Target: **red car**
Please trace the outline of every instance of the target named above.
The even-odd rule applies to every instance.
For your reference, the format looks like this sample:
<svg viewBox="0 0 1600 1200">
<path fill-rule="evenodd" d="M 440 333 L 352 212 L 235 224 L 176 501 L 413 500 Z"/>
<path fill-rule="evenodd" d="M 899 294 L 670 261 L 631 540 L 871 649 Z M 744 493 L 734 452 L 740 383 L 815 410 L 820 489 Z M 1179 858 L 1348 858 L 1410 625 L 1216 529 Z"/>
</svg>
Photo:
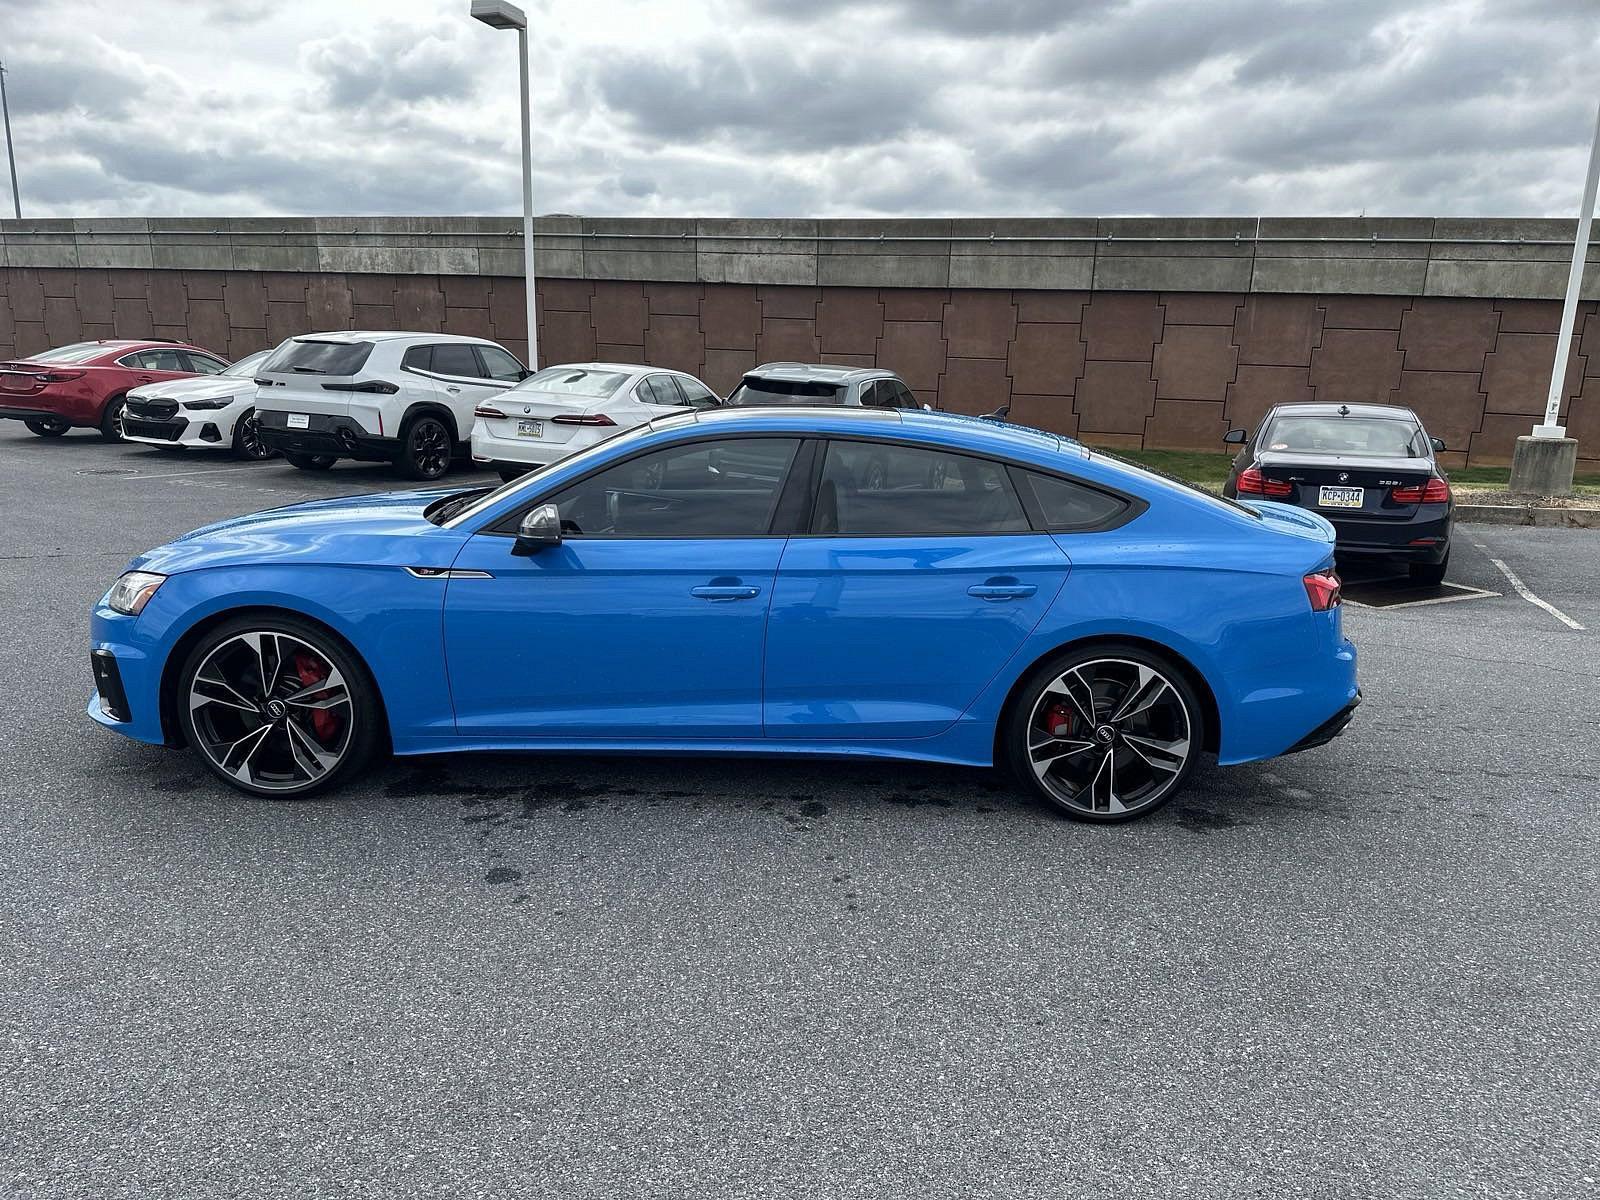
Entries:
<svg viewBox="0 0 1600 1200">
<path fill-rule="evenodd" d="M 107 440 L 122 441 L 121 413 L 127 391 L 142 384 L 224 371 L 230 364 L 226 359 L 200 348 L 172 341 L 148 340 L 106 340 L 69 345 L 0 364 L 0 419 L 21 419 L 30 431 L 42 437 L 58 437 L 73 427 L 97 428 Z"/>
</svg>

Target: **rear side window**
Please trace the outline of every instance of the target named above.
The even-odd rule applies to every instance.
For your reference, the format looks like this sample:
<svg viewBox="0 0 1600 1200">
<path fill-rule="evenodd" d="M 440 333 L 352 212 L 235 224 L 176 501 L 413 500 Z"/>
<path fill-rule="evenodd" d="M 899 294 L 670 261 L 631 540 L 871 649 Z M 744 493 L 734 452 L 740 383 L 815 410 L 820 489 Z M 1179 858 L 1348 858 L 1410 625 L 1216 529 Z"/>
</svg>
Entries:
<svg viewBox="0 0 1600 1200">
<path fill-rule="evenodd" d="M 412 346 L 406 350 L 402 359 L 402 367 L 417 370 L 431 370 L 433 347 L 429 345 Z"/>
<path fill-rule="evenodd" d="M 434 344 L 433 349 L 431 370 L 437 374 L 470 378 L 482 378 L 482 371 L 472 345 L 461 343 Z"/>
<path fill-rule="evenodd" d="M 126 364 L 139 369 L 180 372 L 189 370 L 178 350 L 146 350 L 123 360 Z"/>
<path fill-rule="evenodd" d="M 758 376 L 746 376 L 734 390 L 726 403 L 730 406 L 800 406 L 843 403 L 846 388 L 841 385 L 812 381 L 765 379 Z"/>
<path fill-rule="evenodd" d="M 1005 467 L 989 460 L 918 447 L 878 443 L 834 441 L 828 445 L 813 523 L 813 533 L 847 536 L 933 536 L 1028 532 L 1031 527 Z"/>
<path fill-rule="evenodd" d="M 294 339 L 283 345 L 262 370 L 266 371 L 341 376 L 355 375 L 365 365 L 373 348 L 371 342 L 338 342 Z"/>
<path fill-rule="evenodd" d="M 1111 523 L 1127 509 L 1129 501 L 1075 482 L 1032 472 L 1021 472 L 1032 492 L 1046 527 L 1053 530 L 1078 530 L 1094 528 Z"/>
</svg>

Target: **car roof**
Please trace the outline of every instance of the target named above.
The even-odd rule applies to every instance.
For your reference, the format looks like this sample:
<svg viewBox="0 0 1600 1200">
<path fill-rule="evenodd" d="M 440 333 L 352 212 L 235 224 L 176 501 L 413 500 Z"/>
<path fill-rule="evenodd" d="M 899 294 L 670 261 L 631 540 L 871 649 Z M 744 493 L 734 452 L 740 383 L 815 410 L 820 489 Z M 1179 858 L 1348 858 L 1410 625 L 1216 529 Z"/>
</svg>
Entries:
<svg viewBox="0 0 1600 1200">
<path fill-rule="evenodd" d="M 694 426 L 697 432 L 713 432 L 725 426 L 731 431 L 831 435 L 870 434 L 888 435 L 903 434 L 916 441 L 925 437 L 979 453 L 1037 459 L 1042 455 L 1085 452 L 1077 441 L 1029 427 L 959 414 L 918 409 L 885 409 L 830 405 L 811 406 L 743 407 L 697 410 L 660 417 L 649 423 L 652 430 Z"/>
<path fill-rule="evenodd" d="M 829 364 L 807 364 L 796 362 L 772 362 L 759 365 L 745 372 L 743 378 L 755 377 L 807 382 L 845 383 L 872 378 L 898 378 L 893 371 L 880 368 L 863 368 Z"/>
<path fill-rule="evenodd" d="M 545 365 L 541 370 L 560 369 L 595 370 L 635 373 L 662 373 L 695 378 L 692 374 L 677 369 L 641 364 L 634 364 L 615 362 L 564 362 Z"/>
<path fill-rule="evenodd" d="M 323 332 L 311 332 L 293 336 L 291 340 L 344 343 L 398 341 L 403 340 L 431 343 L 446 343 L 497 344 L 490 339 L 473 336 L 411 331 L 379 330 L 340 330 Z"/>
<path fill-rule="evenodd" d="M 1338 404 L 1330 402 L 1298 402 L 1277 405 L 1273 410 L 1275 415 L 1344 416 L 1359 416 L 1417 420 L 1415 413 L 1407 407 L 1372 403 Z"/>
</svg>

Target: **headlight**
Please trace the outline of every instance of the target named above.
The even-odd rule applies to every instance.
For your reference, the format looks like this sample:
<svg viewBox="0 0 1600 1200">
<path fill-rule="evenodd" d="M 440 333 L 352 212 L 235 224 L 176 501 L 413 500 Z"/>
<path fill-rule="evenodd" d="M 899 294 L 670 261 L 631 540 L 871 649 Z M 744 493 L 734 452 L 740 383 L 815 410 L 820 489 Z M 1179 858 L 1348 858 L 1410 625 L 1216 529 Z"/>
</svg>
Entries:
<svg viewBox="0 0 1600 1200">
<path fill-rule="evenodd" d="M 107 603 L 113 610 L 128 615 L 138 615 L 168 577 L 160 574 L 140 571 L 131 571 L 122 575 L 113 586 L 107 598 Z"/>
<path fill-rule="evenodd" d="M 182 404 L 183 408 L 189 410 L 218 410 L 227 407 L 232 401 L 232 396 L 218 399 L 205 399 L 189 401 Z"/>
</svg>

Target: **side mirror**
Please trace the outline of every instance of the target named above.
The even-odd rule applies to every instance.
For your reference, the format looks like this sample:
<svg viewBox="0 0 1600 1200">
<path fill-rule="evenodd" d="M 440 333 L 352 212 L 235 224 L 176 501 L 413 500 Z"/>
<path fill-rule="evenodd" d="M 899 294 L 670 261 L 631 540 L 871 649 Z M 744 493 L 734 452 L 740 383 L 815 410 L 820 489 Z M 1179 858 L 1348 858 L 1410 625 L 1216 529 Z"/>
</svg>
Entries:
<svg viewBox="0 0 1600 1200">
<path fill-rule="evenodd" d="M 1435 452 L 1444 452 L 1448 449 L 1443 439 L 1436 437 L 1430 438 L 1432 447 Z"/>
<path fill-rule="evenodd" d="M 1246 430 L 1240 429 L 1231 429 L 1225 433 L 1223 440 L 1225 444 L 1239 445 L 1243 445 L 1247 442 L 1248 434 Z"/>
<path fill-rule="evenodd" d="M 542 549 L 561 544 L 562 539 L 559 510 L 555 504 L 543 504 L 532 509 L 522 518 L 512 553 L 521 556 L 530 556 Z"/>
</svg>

